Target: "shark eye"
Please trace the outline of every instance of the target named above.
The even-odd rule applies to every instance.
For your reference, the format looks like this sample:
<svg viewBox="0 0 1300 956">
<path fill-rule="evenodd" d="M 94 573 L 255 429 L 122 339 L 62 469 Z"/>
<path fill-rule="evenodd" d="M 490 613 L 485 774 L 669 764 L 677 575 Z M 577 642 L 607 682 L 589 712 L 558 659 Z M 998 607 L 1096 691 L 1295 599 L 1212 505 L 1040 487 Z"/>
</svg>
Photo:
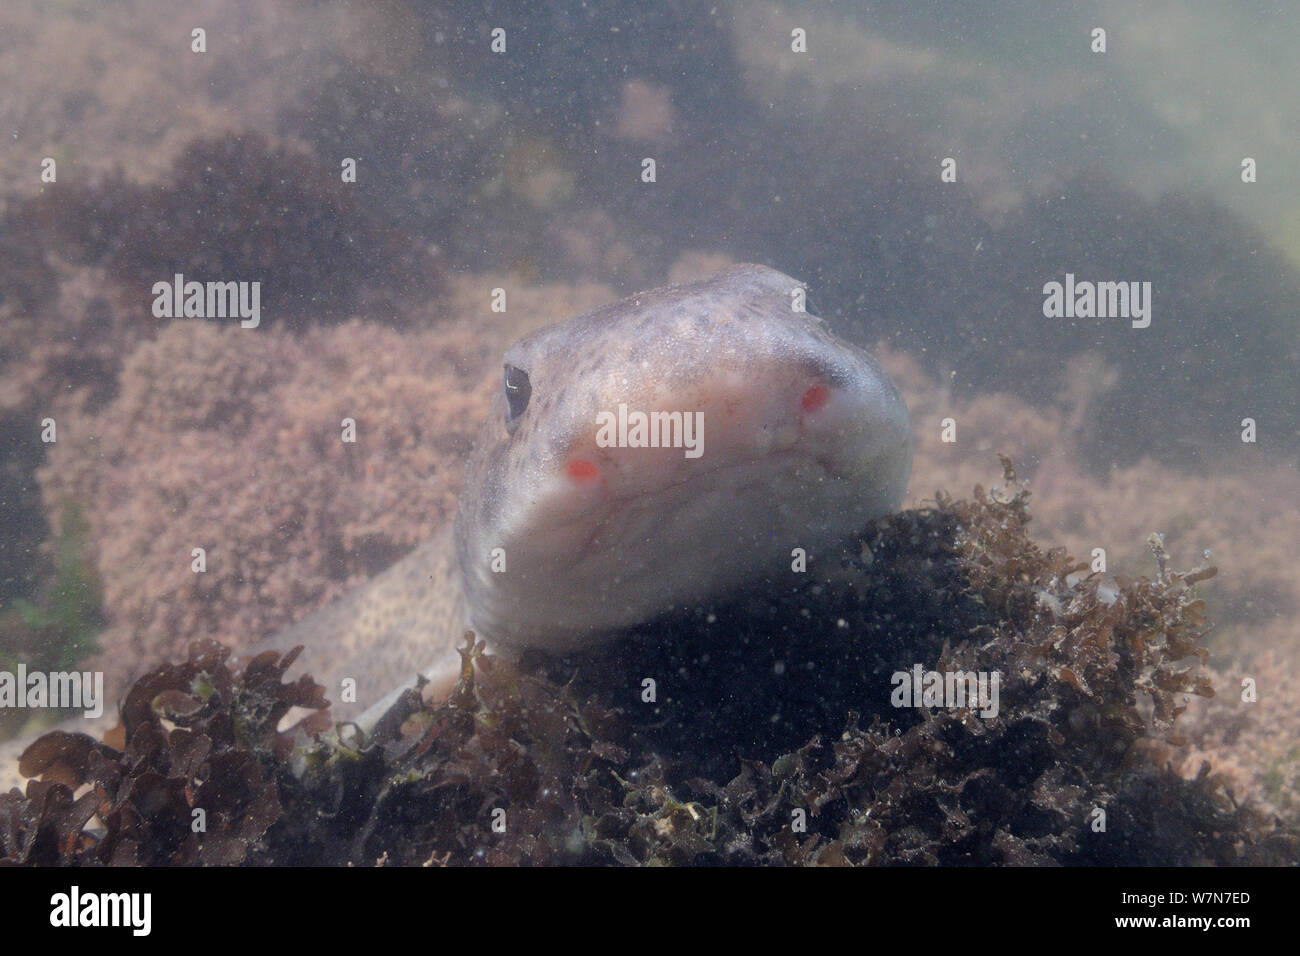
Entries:
<svg viewBox="0 0 1300 956">
<path fill-rule="evenodd" d="M 513 434 L 520 418 L 527 409 L 531 394 L 531 385 L 527 372 L 506 363 L 504 367 L 504 394 L 507 405 L 505 424 L 508 433 Z"/>
</svg>

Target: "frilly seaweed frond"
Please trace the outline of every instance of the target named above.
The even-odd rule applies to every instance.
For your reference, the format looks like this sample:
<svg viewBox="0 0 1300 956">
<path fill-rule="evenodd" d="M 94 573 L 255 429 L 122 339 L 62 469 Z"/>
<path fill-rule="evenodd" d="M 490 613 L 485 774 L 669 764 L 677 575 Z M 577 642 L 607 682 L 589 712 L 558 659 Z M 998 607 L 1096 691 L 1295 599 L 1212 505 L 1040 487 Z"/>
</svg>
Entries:
<svg viewBox="0 0 1300 956">
<path fill-rule="evenodd" d="M 227 663 L 231 651 L 211 640 L 195 642 L 185 663 L 162 665 L 136 681 L 122 705 L 121 750 L 81 733 L 53 732 L 38 738 L 21 756 L 20 771 L 31 778 L 24 795 L 15 790 L 0 796 L 0 861 L 35 864 L 231 864 L 245 861 L 281 814 L 280 783 L 291 779 L 283 759 L 290 749 L 276 725 L 293 706 L 319 710 L 327 705 L 322 688 L 306 676 L 290 684 L 281 679 L 300 651 L 261 654 L 237 674 Z M 102 825 L 87 829 L 93 817 Z"/>
</svg>

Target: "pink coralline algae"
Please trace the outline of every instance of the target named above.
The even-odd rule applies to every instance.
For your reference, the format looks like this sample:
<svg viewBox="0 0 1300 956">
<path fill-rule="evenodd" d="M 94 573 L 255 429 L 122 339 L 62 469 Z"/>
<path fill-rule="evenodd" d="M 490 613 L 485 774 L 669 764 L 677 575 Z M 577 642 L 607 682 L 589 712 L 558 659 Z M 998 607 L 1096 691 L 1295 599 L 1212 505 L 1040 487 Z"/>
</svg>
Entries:
<svg viewBox="0 0 1300 956">
<path fill-rule="evenodd" d="M 435 532 L 454 512 L 464 458 L 486 412 L 501 348 L 518 333 L 555 315 L 591 308 L 610 293 L 596 286 L 520 288 L 502 276 L 457 280 L 447 300 L 424 306 L 406 331 L 356 319 L 333 327 L 240 329 L 237 325 L 176 320 L 125 360 L 116 399 L 70 417 L 39 476 L 47 513 L 56 516 L 63 502 L 78 502 L 89 522 L 110 628 L 100 639 L 105 652 L 86 665 L 104 669 L 110 697 L 122 693 L 127 679 L 162 658 L 180 658 L 192 639 L 212 636 L 246 648 L 382 570 Z M 489 313 L 490 289 L 510 287 L 508 315 Z M 344 441 L 344 419 L 355 420 L 356 442 Z M 196 548 L 204 549 L 205 572 L 193 571 Z"/>
<path fill-rule="evenodd" d="M 195 636 L 218 636 L 245 645 L 290 623 L 294 610 L 321 603 L 383 567 L 436 529 L 452 512 L 462 459 L 480 415 L 482 363 L 464 372 L 468 343 L 446 330 L 413 335 L 355 321 L 298 337 L 274 329 L 256 335 L 232 326 L 177 322 L 125 362 L 120 396 L 100 412 L 72 422 L 40 476 L 46 502 L 82 501 L 92 526 L 112 629 L 100 661 L 120 689 L 132 658 L 178 655 Z M 345 418 L 356 420 L 357 442 L 342 441 Z M 205 550 L 205 572 L 191 570 L 195 548 Z"/>
</svg>

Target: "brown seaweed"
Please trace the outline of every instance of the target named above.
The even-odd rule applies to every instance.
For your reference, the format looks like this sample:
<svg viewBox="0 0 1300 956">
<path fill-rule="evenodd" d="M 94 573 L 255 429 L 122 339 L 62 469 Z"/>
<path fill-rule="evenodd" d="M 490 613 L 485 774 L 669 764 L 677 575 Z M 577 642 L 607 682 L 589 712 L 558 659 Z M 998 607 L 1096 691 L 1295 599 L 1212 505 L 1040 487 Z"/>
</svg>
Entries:
<svg viewBox="0 0 1300 956">
<path fill-rule="evenodd" d="M 510 665 L 467 639 L 462 677 L 450 699 L 432 707 L 408 692 L 368 738 L 353 730 L 287 751 L 274 727 L 290 705 L 320 707 L 320 689 L 309 681 L 279 683 L 290 658 L 261 657 L 238 675 L 213 645 L 197 647 L 186 664 L 162 666 L 138 682 L 123 707 L 128 742 L 123 753 L 91 741 L 50 734 L 28 751 L 26 769 L 44 777 L 0 799 L 0 846 L 7 862 L 171 862 L 486 865 L 549 864 L 1010 865 L 1295 863 L 1300 840 L 1296 826 L 1239 804 L 1213 772 L 1182 779 L 1168 762 L 1187 695 L 1213 693 L 1200 670 L 1208 624 L 1194 585 L 1212 569 L 1176 572 L 1156 537 L 1153 577 L 1121 582 L 1113 595 L 1062 550 L 1041 551 L 1029 537 L 1028 497 L 1007 464 L 1007 487 L 879 519 L 863 530 L 842 558 L 847 580 L 781 595 L 745 594 L 728 604 L 656 622 L 611 651 L 558 661 Z M 997 670 L 1003 677 L 1000 712 L 983 718 L 972 708 L 892 708 L 887 675 L 911 660 L 936 669 Z M 647 705 L 634 692 L 644 674 L 660 675 L 664 698 Z M 201 841 L 189 832 L 190 812 L 206 807 L 210 833 Z"/>
</svg>

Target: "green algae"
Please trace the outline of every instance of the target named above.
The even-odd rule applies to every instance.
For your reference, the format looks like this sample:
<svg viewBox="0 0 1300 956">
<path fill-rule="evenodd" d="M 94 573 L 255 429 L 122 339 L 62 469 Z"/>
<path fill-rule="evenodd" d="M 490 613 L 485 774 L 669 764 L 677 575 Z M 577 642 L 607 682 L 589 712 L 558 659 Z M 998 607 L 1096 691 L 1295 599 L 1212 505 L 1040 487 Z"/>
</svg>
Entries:
<svg viewBox="0 0 1300 956">
<path fill-rule="evenodd" d="M 65 670 L 100 650 L 97 639 L 104 626 L 101 582 L 87 548 L 88 524 L 79 506 L 69 504 L 63 510 L 59 533 L 55 543 L 55 563 L 52 577 L 34 601 L 19 597 L 0 613 L 0 669 L 12 670 L 21 661 L 34 670 Z"/>
</svg>

